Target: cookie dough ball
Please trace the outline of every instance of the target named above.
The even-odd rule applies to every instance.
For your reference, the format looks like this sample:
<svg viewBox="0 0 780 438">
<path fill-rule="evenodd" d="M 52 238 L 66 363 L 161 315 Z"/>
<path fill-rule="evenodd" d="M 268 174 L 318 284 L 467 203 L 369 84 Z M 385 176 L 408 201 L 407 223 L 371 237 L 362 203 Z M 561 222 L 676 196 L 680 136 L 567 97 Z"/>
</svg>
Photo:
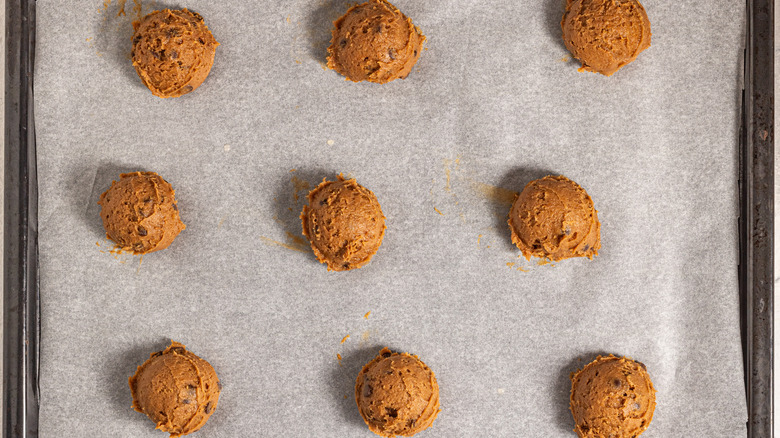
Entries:
<svg viewBox="0 0 780 438">
<path fill-rule="evenodd" d="M 343 271 L 359 268 L 367 264 L 380 247 L 386 227 L 385 219 L 376 196 L 369 190 L 361 186 L 353 179 L 346 180 L 340 174 L 335 182 L 325 180 L 308 194 L 308 205 L 304 206 L 301 216 L 303 233 L 309 240 L 315 254 L 321 263 L 327 264 L 328 270 Z"/>
<path fill-rule="evenodd" d="M 633 438 L 643 433 L 648 427 L 652 419 L 656 403 L 655 390 L 646 369 L 645 365 L 624 357 L 619 358 L 611 355 L 606 357 L 601 356 L 571 376 L 572 383 L 570 407 L 576 425 L 574 431 L 582 438 L 612 437 L 617 438 Z"/>
<path fill-rule="evenodd" d="M 348 79 L 355 82 L 364 80 L 379 83 L 386 83 L 399 78 L 406 78 L 419 58 L 425 38 L 417 27 L 413 25 L 412 21 L 386 0 L 372 0 L 353 7 L 342 17 L 334 22 L 331 45 L 328 49 L 328 67 L 343 75 Z"/>
<path fill-rule="evenodd" d="M 594 257 L 600 248 L 600 223 L 591 198 L 581 186 L 563 176 L 547 176 L 539 180 L 531 181 L 515 199 L 510 211 L 508 220 L 512 241 L 527 259 L 535 257 L 556 261 L 573 257 Z"/>
<path fill-rule="evenodd" d="M 199 14 L 190 11 L 185 8 L 181 10 L 166 9 L 150 13 L 139 22 L 132 23 L 135 29 L 133 38 L 132 59 L 133 65 L 144 84 L 157 96 L 162 98 L 177 97 L 191 92 L 200 86 L 209 74 L 214 60 L 216 47 L 219 45 Z"/>
<path fill-rule="evenodd" d="M 392 353 L 387 347 L 379 352 L 378 356 L 365 365 L 358 375 L 355 388 L 356 402 L 361 415 L 371 431 L 380 436 L 391 437 L 398 435 L 409 437 L 430 427 L 439 412 L 439 388 L 434 374 L 418 357 L 403 353 Z"/>
<path fill-rule="evenodd" d="M 210 364 L 186 349 L 184 345 L 172 341 L 170 346 L 163 351 L 152 353 L 149 359 L 137 368 L 136 373 L 128 379 L 133 401 L 133 408 L 137 411 L 145 414 L 156 424 L 156 428 L 168 433 L 173 437 L 177 437 L 195 432 L 203 426 L 216 409 L 221 389 L 221 385 L 214 370 Z"/>
<path fill-rule="evenodd" d="M 638 54 L 650 46 L 651 36 L 650 23 L 644 8 L 638 0 L 569 0 L 561 23 L 565 45 L 575 58 L 581 61 L 582 69 L 610 76 L 624 66 L 635 60 Z"/>
<path fill-rule="evenodd" d="M 185 227 L 180 218 L 177 203 L 174 197 L 175 193 L 171 185 L 154 172 L 134 172 L 120 175 L 120 181 L 113 181 L 111 187 L 102 194 L 98 203 L 101 207 L 100 215 L 108 238 L 114 241 L 118 247 L 136 254 L 143 254 L 167 248 Z"/>
</svg>

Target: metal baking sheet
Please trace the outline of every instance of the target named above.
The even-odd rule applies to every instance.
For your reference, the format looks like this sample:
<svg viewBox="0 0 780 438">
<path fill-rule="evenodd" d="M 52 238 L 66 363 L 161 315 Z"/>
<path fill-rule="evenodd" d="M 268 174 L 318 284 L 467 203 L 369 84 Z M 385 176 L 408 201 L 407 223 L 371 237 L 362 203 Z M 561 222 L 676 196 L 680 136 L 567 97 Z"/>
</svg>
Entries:
<svg viewBox="0 0 780 438">
<path fill-rule="evenodd" d="M 397 4 L 428 35 L 428 48 L 409 79 L 382 86 L 348 83 L 323 67 L 330 22 L 346 10 L 344 2 L 303 2 L 224 5 L 197 1 L 184 5 L 203 14 L 221 44 L 210 79 L 193 95 L 161 101 L 143 89 L 127 59 L 133 5 L 94 1 L 38 2 L 38 54 L 35 75 L 40 211 L 42 327 L 41 331 L 41 436 L 156 436 L 149 422 L 130 409 L 126 379 L 146 356 L 172 338 L 183 342 L 214 365 L 225 386 L 219 409 L 199 436 L 309 436 L 314 433 L 367 436 L 349 394 L 357 371 L 382 345 L 419 354 L 437 374 L 442 390 L 442 412 L 428 436 L 568 436 L 573 425 L 567 410 L 569 373 L 603 351 L 628 355 L 647 363 L 659 392 L 655 420 L 645 436 L 744 436 L 747 417 L 741 364 L 737 283 L 737 145 L 740 110 L 744 10 L 727 2 L 695 2 L 676 6 L 644 2 L 654 28 L 653 47 L 613 78 L 577 73 L 558 37 L 561 4 L 436 2 Z M 543 266 L 517 258 L 504 226 L 508 196 L 530 180 L 548 173 L 562 173 L 581 183 L 593 197 L 603 225 L 603 251 L 594 261 L 574 260 Z M 342 171 L 376 192 L 388 218 L 388 235 L 373 263 L 355 273 L 326 273 L 301 243 L 297 217 L 307 188 Z M 122 170 L 156 170 L 175 186 L 187 229 L 168 250 L 142 258 L 111 254 L 97 215 L 96 198 Z M 162 5 L 137 3 L 139 15 Z"/>
</svg>

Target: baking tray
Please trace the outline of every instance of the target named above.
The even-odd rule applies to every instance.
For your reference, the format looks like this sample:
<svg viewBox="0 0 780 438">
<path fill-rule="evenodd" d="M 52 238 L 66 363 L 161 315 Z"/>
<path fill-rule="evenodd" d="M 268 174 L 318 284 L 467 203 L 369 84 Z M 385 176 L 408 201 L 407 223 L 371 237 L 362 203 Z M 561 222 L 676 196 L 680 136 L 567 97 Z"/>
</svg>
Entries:
<svg viewBox="0 0 780 438">
<path fill-rule="evenodd" d="M 37 232 L 37 185 L 32 73 L 35 59 L 35 0 L 6 0 L 6 58 L 5 207 L 4 350 L 4 413 L 3 436 L 37 437 L 39 400 L 38 388 L 39 316 Z M 747 1 L 747 32 L 742 120 L 739 150 L 740 163 L 739 191 L 740 205 L 739 238 L 740 245 L 739 276 L 746 397 L 749 411 L 748 437 L 772 437 L 773 222 L 773 177 L 774 7 L 772 0 Z"/>
</svg>

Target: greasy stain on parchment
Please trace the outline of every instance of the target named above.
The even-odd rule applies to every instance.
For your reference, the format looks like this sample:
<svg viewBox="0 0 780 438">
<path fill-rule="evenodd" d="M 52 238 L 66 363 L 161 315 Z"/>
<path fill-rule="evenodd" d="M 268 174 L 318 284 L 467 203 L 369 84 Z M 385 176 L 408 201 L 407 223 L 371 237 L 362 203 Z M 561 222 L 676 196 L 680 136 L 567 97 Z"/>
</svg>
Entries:
<svg viewBox="0 0 780 438">
<path fill-rule="evenodd" d="M 264 236 L 260 236 L 260 239 L 265 243 L 272 246 L 276 246 L 284 248 L 291 250 L 305 253 L 308 252 L 308 247 L 302 246 L 294 242 L 290 243 L 291 242 L 281 242 Z"/>
<path fill-rule="evenodd" d="M 470 167 L 468 159 L 459 154 L 441 159 L 443 173 L 440 179 L 433 179 L 431 183 L 430 196 L 434 213 L 445 216 L 449 213 L 458 215 L 461 225 L 474 228 L 474 241 L 479 250 L 500 250 L 512 259 L 506 266 L 517 271 L 526 272 L 532 264 L 516 260 L 517 252 L 504 249 L 507 245 L 498 245 L 497 243 L 508 238 L 505 234 L 509 232 L 508 228 L 502 226 L 518 193 L 514 190 L 481 181 Z M 492 223 L 488 225 L 484 223 L 487 209 L 483 208 L 475 208 L 476 201 L 489 201 L 492 206 Z"/>
<path fill-rule="evenodd" d="M 370 339 L 372 334 L 376 336 L 376 331 L 369 329 L 365 330 L 364 329 L 360 335 L 359 347 L 365 347 Z M 352 342 L 346 342 L 352 338 L 352 334 L 348 333 L 340 341 L 338 347 L 340 352 L 345 350 L 343 349 L 350 348 L 349 344 L 355 344 Z M 371 311 L 369 311 L 360 318 L 364 321 L 356 323 L 361 325 L 365 324 L 369 324 L 371 323 L 366 321 L 371 313 Z M 342 356 L 339 351 L 336 356 L 340 366 L 341 366 Z M 356 333 L 360 329 L 356 327 L 358 330 L 349 330 L 353 333 Z"/>
<path fill-rule="evenodd" d="M 261 240 L 268 245 L 305 253 L 311 252 L 310 245 L 303 236 L 300 226 L 299 212 L 301 211 L 306 200 L 306 196 L 313 185 L 296 175 L 297 170 L 294 168 L 289 170 L 291 190 L 289 201 L 284 201 L 277 198 L 273 198 L 276 203 L 281 203 L 292 206 L 286 207 L 282 213 L 278 211 L 272 217 L 275 222 L 284 228 L 285 236 L 285 240 L 281 241 L 270 238 L 266 236 L 260 236 Z M 294 231 L 289 227 L 295 227 Z"/>
<path fill-rule="evenodd" d="M 97 2 L 97 14 L 102 18 L 95 21 L 97 26 L 94 30 L 94 34 L 85 36 L 85 41 L 88 48 L 95 50 L 95 54 L 101 58 L 108 54 L 110 59 L 123 63 L 130 62 L 132 45 L 131 40 L 134 30 L 132 25 L 133 21 L 139 21 L 148 13 L 161 8 L 156 0 L 104 0 Z"/>
<path fill-rule="evenodd" d="M 110 0 L 104 0 L 101 7 L 98 8 L 98 12 L 102 14 L 108 12 L 114 13 L 118 17 L 127 15 L 128 0 L 118 0 L 114 1 Z M 131 17 L 135 17 L 135 20 L 140 20 L 143 16 L 144 5 L 142 0 L 132 0 L 133 5 L 131 10 L 132 14 Z M 147 4 L 151 2 L 147 2 Z"/>
<path fill-rule="evenodd" d="M 120 246 L 107 238 L 103 238 L 102 245 L 100 241 L 96 241 L 96 246 L 100 253 L 110 255 L 121 264 L 124 264 L 137 258 L 138 260 L 138 266 L 136 270 L 136 274 L 140 274 L 140 270 L 143 260 L 143 254 L 135 254 L 131 252 L 123 250 Z"/>
</svg>

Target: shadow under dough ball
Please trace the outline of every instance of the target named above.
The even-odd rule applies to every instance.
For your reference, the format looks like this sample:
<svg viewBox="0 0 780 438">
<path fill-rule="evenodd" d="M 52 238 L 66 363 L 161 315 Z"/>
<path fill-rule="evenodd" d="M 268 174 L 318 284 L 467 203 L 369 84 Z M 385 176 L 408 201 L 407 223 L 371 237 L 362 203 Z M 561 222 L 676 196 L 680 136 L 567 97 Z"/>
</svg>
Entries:
<svg viewBox="0 0 780 438">
<path fill-rule="evenodd" d="M 185 8 L 181 10 L 166 9 L 150 13 L 141 20 L 133 23 L 135 31 L 132 41 L 132 62 L 140 78 L 153 94 L 161 98 L 178 97 L 193 91 L 201 85 L 209 74 L 214 61 L 216 47 L 219 45 L 199 14 L 190 11 Z"/>
<path fill-rule="evenodd" d="M 412 21 L 386 0 L 371 0 L 353 7 L 343 16 L 334 22 L 331 45 L 328 49 L 328 67 L 343 75 L 353 82 L 367 81 L 385 84 L 398 78 L 406 78 L 419 58 L 425 38 Z"/>
<path fill-rule="evenodd" d="M 343 271 L 359 268 L 367 264 L 380 247 L 386 229 L 384 216 L 377 198 L 371 191 L 360 185 L 353 179 L 346 180 L 340 174 L 335 182 L 325 180 L 308 194 L 308 205 L 304 205 L 301 217 L 303 233 L 309 240 L 313 250 L 319 261 L 327 265 L 328 270 Z"/>
<path fill-rule="evenodd" d="M 128 379 L 133 399 L 133 407 L 136 411 L 146 414 L 155 424 L 157 429 L 169 433 L 172 438 L 193 433 L 203 426 L 216 409 L 221 391 L 221 385 L 213 368 L 209 363 L 186 349 L 182 344 L 173 341 L 164 351 L 152 353 L 149 359 L 139 366 L 135 374 Z"/>
<path fill-rule="evenodd" d="M 175 193 L 170 184 L 154 172 L 134 172 L 121 174 L 119 181 L 112 181 L 111 187 L 102 194 L 98 203 L 101 207 L 100 215 L 108 238 L 115 242 L 118 247 L 136 254 L 144 254 L 167 248 L 185 227 L 180 218 Z"/>
<path fill-rule="evenodd" d="M 651 423 L 656 403 L 655 390 L 646 369 L 645 365 L 624 357 L 619 358 L 612 355 L 604 357 L 599 356 L 581 370 L 571 375 L 572 384 L 570 406 L 575 422 L 575 432 L 582 438 L 610 437 L 615 438 L 634 438 L 644 432 Z"/>
<path fill-rule="evenodd" d="M 541 179 L 531 181 L 515 199 L 510 210 L 508 222 L 511 233 L 512 242 L 521 250 L 526 259 L 536 257 L 556 261 L 574 257 L 592 257 L 597 255 L 600 248 L 600 223 L 592 200 L 585 190 L 574 182 L 563 176 L 546 176 Z"/>
<path fill-rule="evenodd" d="M 566 9 L 561 22 L 564 43 L 573 56 L 581 62 L 583 70 L 600 73 L 609 76 L 636 59 L 640 52 L 650 47 L 651 37 L 650 23 L 645 10 L 639 0 L 568 0 Z"/>
<path fill-rule="evenodd" d="M 355 388 L 356 402 L 361 415 L 371 431 L 380 436 L 391 437 L 398 435 L 409 437 L 430 427 L 440 411 L 439 396 L 439 388 L 434 374 L 418 357 L 404 353 L 393 353 L 387 347 L 379 352 L 378 356 L 365 365 L 358 375 Z"/>
</svg>

